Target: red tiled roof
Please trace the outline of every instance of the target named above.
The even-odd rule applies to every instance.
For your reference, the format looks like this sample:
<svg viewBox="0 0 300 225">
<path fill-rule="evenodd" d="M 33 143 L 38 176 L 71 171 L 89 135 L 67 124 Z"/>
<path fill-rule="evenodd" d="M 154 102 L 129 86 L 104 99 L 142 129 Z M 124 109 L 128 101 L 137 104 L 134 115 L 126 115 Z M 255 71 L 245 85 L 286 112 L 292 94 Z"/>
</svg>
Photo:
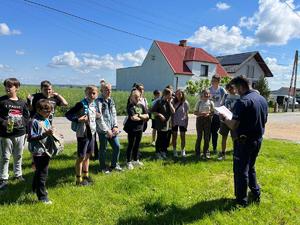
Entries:
<svg viewBox="0 0 300 225">
<path fill-rule="evenodd" d="M 227 73 L 221 65 L 216 58 L 209 54 L 207 52 L 200 48 L 196 48 L 188 46 L 183 47 L 176 44 L 158 41 L 155 41 L 155 42 L 165 57 L 175 74 L 181 74 L 192 75 L 194 74 L 190 71 L 185 62 L 190 61 L 197 61 L 210 63 L 217 64 L 216 69 L 217 76 L 218 75 L 222 77 L 227 76 Z"/>
</svg>

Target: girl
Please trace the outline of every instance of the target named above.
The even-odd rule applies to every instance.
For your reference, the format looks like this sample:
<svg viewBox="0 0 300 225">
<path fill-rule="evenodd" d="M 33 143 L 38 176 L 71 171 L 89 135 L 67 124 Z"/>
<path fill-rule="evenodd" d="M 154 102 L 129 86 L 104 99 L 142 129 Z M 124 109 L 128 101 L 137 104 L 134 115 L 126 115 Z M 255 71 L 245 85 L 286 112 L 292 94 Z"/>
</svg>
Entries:
<svg viewBox="0 0 300 225">
<path fill-rule="evenodd" d="M 175 97 L 173 101 L 173 105 L 175 109 L 175 113 L 172 116 L 172 139 L 173 151 L 174 157 L 178 157 L 176 148 L 177 140 L 177 136 L 178 128 L 180 132 L 181 144 L 181 154 L 184 158 L 186 154 L 185 151 L 185 135 L 187 130 L 188 122 L 188 117 L 189 105 L 187 101 L 185 99 L 185 95 L 183 91 L 179 89 L 175 92 Z"/>
<path fill-rule="evenodd" d="M 128 133 L 128 137 L 127 158 L 127 165 L 128 169 L 133 169 L 135 165 L 136 166 L 141 166 L 144 164 L 138 160 L 139 157 L 138 152 L 143 130 L 144 124 L 149 118 L 148 114 L 144 106 L 140 102 L 141 95 L 139 90 L 133 90 L 129 98 L 129 103 L 127 106 L 127 110 L 128 118 L 124 126 L 124 131 Z M 131 161 L 132 159 L 133 157 L 133 161 Z"/>
</svg>

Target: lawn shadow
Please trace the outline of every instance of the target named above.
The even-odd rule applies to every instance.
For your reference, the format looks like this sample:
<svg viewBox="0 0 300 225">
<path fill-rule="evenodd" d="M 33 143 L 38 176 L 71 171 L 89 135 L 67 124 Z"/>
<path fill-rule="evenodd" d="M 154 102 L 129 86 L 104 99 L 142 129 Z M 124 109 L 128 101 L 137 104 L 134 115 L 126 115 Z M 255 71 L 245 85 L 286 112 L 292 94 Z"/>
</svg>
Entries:
<svg viewBox="0 0 300 225">
<path fill-rule="evenodd" d="M 155 225 L 164 224 L 183 224 L 192 223 L 198 220 L 204 219 L 203 217 L 211 215 L 218 211 L 221 212 L 234 210 L 236 206 L 233 199 L 225 198 L 220 198 L 222 199 L 217 199 L 205 201 L 200 202 L 188 208 L 182 208 L 177 206 L 173 204 L 169 205 L 164 205 L 160 202 L 149 203 L 145 203 L 143 207 L 146 216 L 141 216 L 125 218 L 121 218 L 118 222 L 119 225 L 132 224 L 132 225 L 137 224 L 141 225 L 152 224 L 157 224 Z"/>
</svg>

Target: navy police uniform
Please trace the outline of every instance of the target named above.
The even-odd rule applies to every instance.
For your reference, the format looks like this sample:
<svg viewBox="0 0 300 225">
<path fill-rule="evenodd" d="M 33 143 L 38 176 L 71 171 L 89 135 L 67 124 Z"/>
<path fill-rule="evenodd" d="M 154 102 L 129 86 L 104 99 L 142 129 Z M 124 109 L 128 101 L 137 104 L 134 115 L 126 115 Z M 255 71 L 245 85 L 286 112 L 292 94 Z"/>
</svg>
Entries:
<svg viewBox="0 0 300 225">
<path fill-rule="evenodd" d="M 239 125 L 236 131 L 238 136 L 234 143 L 234 158 L 233 162 L 234 182 L 235 194 L 237 203 L 244 205 L 248 204 L 247 189 L 248 185 L 256 201 L 260 199 L 260 188 L 257 183 L 255 167 L 255 162 L 260 149 L 267 120 L 268 112 L 268 105 L 265 99 L 255 91 L 249 90 L 243 95 L 241 97 L 236 103 L 233 110 L 233 120 L 239 121 Z"/>
</svg>

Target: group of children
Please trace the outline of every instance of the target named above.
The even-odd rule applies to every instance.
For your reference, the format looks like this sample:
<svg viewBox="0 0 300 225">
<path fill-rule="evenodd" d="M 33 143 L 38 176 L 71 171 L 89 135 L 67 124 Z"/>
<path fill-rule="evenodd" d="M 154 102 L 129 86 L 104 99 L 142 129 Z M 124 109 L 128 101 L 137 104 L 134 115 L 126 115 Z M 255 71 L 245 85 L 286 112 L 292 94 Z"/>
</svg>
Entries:
<svg viewBox="0 0 300 225">
<path fill-rule="evenodd" d="M 46 204 L 51 204 L 46 189 L 46 180 L 48 173 L 48 168 L 51 157 L 50 151 L 52 138 L 56 131 L 52 124 L 54 114 L 56 106 L 65 106 L 69 103 L 59 94 L 53 91 L 51 83 L 47 81 L 41 82 L 41 92 L 28 96 L 27 103 L 16 96 L 21 83 L 15 78 L 9 78 L 4 81 L 6 95 L 0 98 L 0 190 L 8 185 L 8 166 L 11 153 L 14 159 L 14 179 L 24 181 L 22 174 L 22 156 L 26 134 L 28 134 L 28 148 L 32 155 L 32 164 L 35 171 L 32 186 L 33 191 L 37 194 L 38 200 Z M 65 115 L 72 123 L 72 130 L 76 131 L 77 145 L 77 157 L 75 165 L 76 179 L 76 186 L 86 186 L 93 182 L 89 174 L 89 161 L 95 149 L 100 152 L 97 153 L 100 164 L 100 170 L 104 173 L 109 173 L 113 170 L 120 171 L 124 170 L 119 166 L 120 145 L 118 135 L 120 131 L 118 127 L 115 103 L 111 97 L 111 85 L 103 81 L 100 85 L 100 94 L 96 86 L 90 85 L 85 88 L 85 97 L 74 105 Z M 181 155 L 185 157 L 185 136 L 188 124 L 189 105 L 182 90 L 176 90 L 174 94 L 172 87 L 168 86 L 163 90 L 161 97 L 159 91 L 154 91 L 155 98 L 149 108 L 147 101 L 144 97 L 144 84 L 134 84 L 127 103 L 127 116 L 124 122 L 124 130 L 128 135 L 128 144 L 126 152 L 127 164 L 128 169 L 143 165 L 140 159 L 139 147 L 143 133 L 147 127 L 147 122 L 151 117 L 153 131 L 152 135 L 157 159 L 166 159 L 168 146 L 172 137 L 173 156 L 177 158 L 177 134 L 179 129 L 181 141 Z M 209 158 L 209 142 L 214 118 L 218 116 L 213 107 L 223 104 L 231 110 L 238 97 L 235 93 L 234 88 L 229 85 L 225 87 L 229 94 L 219 86 L 214 86 L 212 81 L 211 91 L 207 88 L 200 93 L 200 98 L 194 109 L 194 113 L 197 117 L 196 123 L 197 133 L 197 139 L 195 147 L 196 156 L 200 158 L 200 149 L 202 137 L 204 135 L 203 158 Z M 229 129 L 219 121 L 220 131 L 222 138 L 222 151 L 219 159 L 224 159 L 227 139 Z M 106 164 L 107 143 L 111 144 L 112 152 L 112 158 L 110 168 Z M 100 146 L 98 150 L 96 136 L 98 135 Z M 219 81 L 217 76 L 212 78 Z M 230 133 L 233 138 L 234 133 Z"/>
</svg>

